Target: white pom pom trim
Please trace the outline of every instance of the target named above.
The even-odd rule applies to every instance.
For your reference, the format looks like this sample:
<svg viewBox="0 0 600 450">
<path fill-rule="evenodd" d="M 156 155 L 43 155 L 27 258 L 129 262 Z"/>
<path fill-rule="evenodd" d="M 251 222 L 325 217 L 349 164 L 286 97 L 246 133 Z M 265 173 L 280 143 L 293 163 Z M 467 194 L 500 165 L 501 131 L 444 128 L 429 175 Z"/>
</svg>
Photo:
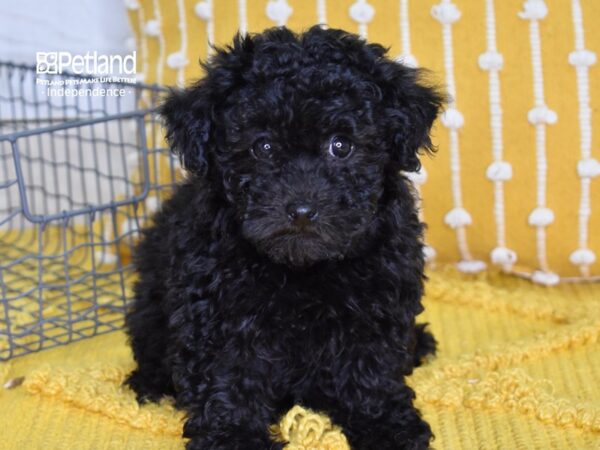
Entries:
<svg viewBox="0 0 600 450">
<path fill-rule="evenodd" d="M 571 263 L 575 265 L 589 265 L 593 264 L 596 260 L 596 255 L 592 250 L 588 249 L 578 249 L 571 253 L 570 258 Z"/>
<path fill-rule="evenodd" d="M 459 20 L 461 16 L 461 12 L 454 3 L 442 3 L 444 4 L 434 5 L 431 10 L 431 16 L 438 21 L 443 24 L 451 24 Z"/>
<path fill-rule="evenodd" d="M 572 51 L 569 55 L 568 60 L 570 64 L 576 67 L 588 67 L 596 63 L 597 59 L 595 52 L 585 49 L 578 50 Z"/>
<path fill-rule="evenodd" d="M 444 126 L 450 129 L 457 130 L 461 128 L 464 124 L 464 118 L 462 114 L 455 108 L 447 108 L 443 113 L 441 117 L 441 121 Z"/>
<path fill-rule="evenodd" d="M 527 0 L 524 5 L 524 11 L 518 13 L 519 17 L 523 19 L 532 20 L 539 20 L 545 18 L 548 12 L 547 7 L 543 0 Z"/>
<path fill-rule="evenodd" d="M 536 283 L 547 286 L 553 286 L 557 285 L 560 281 L 560 277 L 556 274 L 552 272 L 546 272 L 537 270 L 532 273 L 531 280 Z"/>
<path fill-rule="evenodd" d="M 375 10 L 372 5 L 368 4 L 365 0 L 357 0 L 349 9 L 349 14 L 352 19 L 356 22 L 360 24 L 367 24 L 371 22 L 375 14 Z"/>
<path fill-rule="evenodd" d="M 270 0 L 266 8 L 266 13 L 268 18 L 273 21 L 279 24 L 285 24 L 293 11 L 292 7 L 284 0 Z"/>
<path fill-rule="evenodd" d="M 597 159 L 589 158 L 591 159 L 579 160 L 577 167 L 578 175 L 582 178 L 594 178 L 600 176 L 600 163 Z"/>
<path fill-rule="evenodd" d="M 415 172 L 403 172 L 406 177 L 412 182 L 417 185 L 422 185 L 426 182 L 427 178 L 427 173 L 424 167 L 421 167 L 419 171 Z"/>
<path fill-rule="evenodd" d="M 144 33 L 149 36 L 155 37 L 160 35 L 160 23 L 156 20 L 150 20 L 145 24 L 144 29 Z"/>
<path fill-rule="evenodd" d="M 548 208 L 544 207 L 536 207 L 530 214 L 528 218 L 528 222 L 530 226 L 543 227 L 547 226 L 554 222 L 554 214 L 552 210 Z"/>
<path fill-rule="evenodd" d="M 450 227 L 454 229 L 458 228 L 458 227 L 470 225 L 472 221 L 471 215 L 463 208 L 458 207 L 451 210 L 446 214 L 444 218 L 444 222 Z"/>
<path fill-rule="evenodd" d="M 479 56 L 478 63 L 481 69 L 486 70 L 501 70 L 503 66 L 503 56 L 497 52 L 489 51 L 484 53 Z"/>
<path fill-rule="evenodd" d="M 194 8 L 194 13 L 195 11 L 196 16 L 202 20 L 207 21 L 211 20 L 212 16 L 211 5 L 208 3 L 203 1 L 196 4 Z"/>
<path fill-rule="evenodd" d="M 540 124 L 555 124 L 557 121 L 557 116 L 556 112 L 550 109 L 545 105 L 543 106 L 538 106 L 531 109 L 528 113 L 528 120 L 531 124 L 535 125 Z"/>
<path fill-rule="evenodd" d="M 423 248 L 423 252 L 425 260 L 429 262 L 434 260 L 437 254 L 435 250 L 431 246 L 427 245 L 426 244 Z"/>
<path fill-rule="evenodd" d="M 179 69 L 185 67 L 188 63 L 188 61 L 185 55 L 181 52 L 174 52 L 176 53 L 171 53 L 167 58 L 167 64 L 170 68 L 175 69 Z"/>
<path fill-rule="evenodd" d="M 496 265 L 503 266 L 510 265 L 514 264 L 517 260 L 517 256 L 516 252 L 512 250 L 505 247 L 496 247 L 491 251 L 490 257 L 491 261 Z"/>
<path fill-rule="evenodd" d="M 459 271 L 465 273 L 477 273 L 481 272 L 485 270 L 487 266 L 484 261 L 476 260 L 464 260 L 457 263 L 456 266 Z"/>
<path fill-rule="evenodd" d="M 486 175 L 489 180 L 494 181 L 506 181 L 512 179 L 512 167 L 510 163 L 503 161 L 496 161 L 489 165 L 486 171 Z"/>
</svg>

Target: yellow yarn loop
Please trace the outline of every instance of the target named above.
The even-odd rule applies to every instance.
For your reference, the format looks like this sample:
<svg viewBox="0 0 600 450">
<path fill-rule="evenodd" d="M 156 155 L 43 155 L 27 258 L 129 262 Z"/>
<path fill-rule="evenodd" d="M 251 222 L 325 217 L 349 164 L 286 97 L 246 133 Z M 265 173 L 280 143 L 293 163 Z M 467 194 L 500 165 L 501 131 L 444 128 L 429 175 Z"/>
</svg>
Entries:
<svg viewBox="0 0 600 450">
<path fill-rule="evenodd" d="M 349 450 L 349 446 L 347 441 L 340 428 L 333 425 L 330 419 L 326 416 L 309 410 L 296 405 L 281 419 L 278 426 L 274 426 L 271 430 L 278 440 L 287 442 L 286 450 Z"/>
</svg>

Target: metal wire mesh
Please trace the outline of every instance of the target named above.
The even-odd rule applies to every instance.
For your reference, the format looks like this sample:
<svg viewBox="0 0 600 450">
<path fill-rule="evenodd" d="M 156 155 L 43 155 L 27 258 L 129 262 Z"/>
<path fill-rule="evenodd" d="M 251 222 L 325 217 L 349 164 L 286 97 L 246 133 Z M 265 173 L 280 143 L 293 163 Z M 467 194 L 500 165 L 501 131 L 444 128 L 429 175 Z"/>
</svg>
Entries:
<svg viewBox="0 0 600 450">
<path fill-rule="evenodd" d="M 178 165 L 164 146 L 160 124 L 154 108 L 165 91 L 161 87 L 138 84 L 112 83 L 128 93 L 119 97 L 53 97 L 47 95 L 47 87 L 39 84 L 40 77 L 56 84 L 75 75 L 40 75 L 31 67 L 0 63 L 0 361 L 117 329 L 122 325 L 124 310 L 131 296 L 132 270 L 131 253 L 140 229 L 172 188 L 179 173 Z"/>
</svg>

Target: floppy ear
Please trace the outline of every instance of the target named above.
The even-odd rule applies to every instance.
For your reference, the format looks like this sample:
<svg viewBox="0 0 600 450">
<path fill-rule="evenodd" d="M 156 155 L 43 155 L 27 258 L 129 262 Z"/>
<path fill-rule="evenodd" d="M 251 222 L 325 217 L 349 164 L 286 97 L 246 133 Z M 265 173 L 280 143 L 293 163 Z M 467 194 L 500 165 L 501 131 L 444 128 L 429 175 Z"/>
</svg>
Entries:
<svg viewBox="0 0 600 450">
<path fill-rule="evenodd" d="M 204 88 L 198 84 L 183 90 L 172 90 L 158 111 L 164 120 L 166 131 L 166 137 L 172 152 L 179 157 L 182 165 L 186 170 L 199 175 L 206 175 L 209 169 L 210 162 L 209 149 L 209 140 L 211 132 L 210 104 Z"/>
<path fill-rule="evenodd" d="M 386 111 L 392 146 L 392 160 L 398 164 L 400 169 L 409 172 L 419 171 L 421 165 L 419 159 L 419 151 L 434 152 L 430 137 L 430 130 L 445 100 L 443 95 L 435 88 L 424 83 L 422 69 L 410 68 L 385 59 L 385 66 L 380 73 L 383 75 L 384 99 L 387 103 Z"/>
<path fill-rule="evenodd" d="M 214 53 L 210 59 L 200 64 L 205 72 L 205 76 L 194 84 L 183 90 L 172 90 L 162 105 L 159 111 L 165 122 L 167 139 L 173 153 L 178 155 L 184 168 L 196 174 L 206 175 L 210 172 L 213 159 L 212 140 L 216 133 L 215 129 L 218 106 L 240 82 L 240 74 L 243 68 L 251 65 L 254 45 L 252 36 L 239 34 L 234 37 L 232 44 L 222 48 L 214 47 Z"/>
</svg>

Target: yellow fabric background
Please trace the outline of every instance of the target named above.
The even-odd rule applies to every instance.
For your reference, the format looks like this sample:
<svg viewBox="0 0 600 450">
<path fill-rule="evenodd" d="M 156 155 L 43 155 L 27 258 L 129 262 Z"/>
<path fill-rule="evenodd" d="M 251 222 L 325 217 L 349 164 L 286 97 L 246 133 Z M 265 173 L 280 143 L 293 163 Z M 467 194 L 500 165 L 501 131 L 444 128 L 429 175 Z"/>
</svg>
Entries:
<svg viewBox="0 0 600 450">
<path fill-rule="evenodd" d="M 580 158 L 576 71 L 568 62 L 568 55 L 574 48 L 571 2 L 567 0 L 546 0 L 549 13 L 540 23 L 546 104 L 558 113 L 558 123 L 547 126 L 547 150 L 548 168 L 547 205 L 555 211 L 556 221 L 547 228 L 548 261 L 551 269 L 562 276 L 578 276 L 580 270 L 568 261 L 570 253 L 578 248 L 578 218 L 580 182 L 576 172 L 577 162 Z M 536 204 L 535 197 L 536 189 L 535 130 L 527 120 L 527 113 L 534 105 L 529 33 L 529 22 L 518 17 L 523 8 L 523 0 L 495 0 L 498 51 L 504 56 L 504 67 L 500 74 L 504 126 L 503 131 L 505 160 L 513 164 L 513 179 L 505 183 L 506 238 L 508 247 L 516 250 L 519 259 L 516 268 L 536 269 L 535 229 L 527 225 L 527 217 Z M 472 214 L 473 224 L 467 228 L 467 239 L 474 257 L 489 262 L 489 253 L 496 245 L 492 184 L 485 176 L 486 167 L 492 162 L 488 94 L 488 73 L 478 68 L 477 57 L 486 50 L 485 31 L 485 2 L 481 0 L 455 0 L 463 16 L 453 26 L 454 58 L 458 107 L 465 117 L 465 125 L 460 131 L 461 177 L 464 207 Z M 427 240 L 438 253 L 438 261 L 459 261 L 454 231 L 444 224 L 443 217 L 452 207 L 447 129 L 437 125 L 432 133 L 440 151 L 434 159 L 424 159 L 429 178 L 423 189 L 425 219 L 429 226 Z M 164 78 L 157 80 L 159 39 L 141 33 L 143 26 L 159 12 L 164 40 L 163 59 L 180 48 L 179 17 L 177 2 L 164 0 L 139 0 L 139 9 L 129 11 L 138 44 L 139 70 L 142 70 L 143 47 L 147 48 L 147 64 L 146 81 L 176 84 L 177 72 L 163 63 Z M 444 83 L 442 27 L 431 15 L 431 7 L 439 2 L 432 0 L 411 0 L 410 5 L 411 49 L 421 66 L 433 69 L 437 82 Z M 400 55 L 399 0 L 368 0 L 375 9 L 375 15 L 368 27 L 368 38 L 390 47 L 390 56 Z M 185 67 L 185 80 L 191 80 L 201 75 L 197 60 L 208 56 L 206 23 L 194 14 L 195 0 L 184 0 L 189 64 Z M 212 1 L 215 43 L 221 45 L 229 42 L 238 27 L 238 2 L 234 0 Z M 596 0 L 581 0 L 584 17 L 586 48 L 600 54 L 600 29 L 595 25 L 600 16 L 600 3 Z M 286 25 L 300 31 L 317 22 L 316 1 L 287 0 L 293 11 Z M 348 10 L 355 0 L 327 0 L 327 17 L 329 26 L 358 32 L 358 25 L 349 17 Z M 600 257 L 600 181 L 591 182 L 592 216 L 589 226 L 589 247 Z M 264 12 L 269 0 L 247 0 L 248 31 L 257 31 L 275 25 Z M 589 71 L 593 129 L 599 129 L 600 76 L 597 63 Z M 590 267 L 592 275 L 600 275 L 600 261 Z M 596 138 L 593 142 L 593 157 L 599 158 Z"/>
<path fill-rule="evenodd" d="M 490 273 L 466 278 L 451 269 L 431 271 L 425 300 L 426 312 L 418 319 L 428 321 L 440 344 L 438 356 L 415 372 L 409 381 L 417 393 L 417 404 L 437 435 L 433 445 L 436 449 L 578 449 L 600 449 L 600 285 L 560 285 L 550 290 L 516 278 Z M 74 343 L 0 364 L 0 383 L 19 377 L 26 377 L 22 385 L 9 390 L 0 388 L 1 450 L 122 450 L 183 449 L 184 441 L 180 436 L 182 415 L 167 403 L 139 407 L 130 391 L 119 385 L 134 363 L 123 333 L 117 332 Z M 294 409 L 281 425 L 291 433 L 289 450 L 347 450 L 342 437 L 324 418 Z"/>
</svg>

